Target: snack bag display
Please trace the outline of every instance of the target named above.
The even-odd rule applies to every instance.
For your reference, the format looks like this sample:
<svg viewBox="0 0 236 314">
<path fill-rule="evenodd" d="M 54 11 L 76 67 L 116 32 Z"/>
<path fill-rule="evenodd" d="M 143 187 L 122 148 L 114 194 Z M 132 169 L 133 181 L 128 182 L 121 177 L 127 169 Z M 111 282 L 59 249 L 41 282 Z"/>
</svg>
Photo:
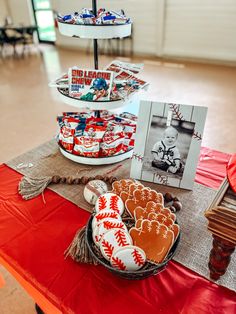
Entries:
<svg viewBox="0 0 236 314">
<path fill-rule="evenodd" d="M 95 158 L 113 156 L 123 153 L 133 148 L 134 142 L 134 135 L 136 131 L 136 122 L 126 118 L 122 118 L 118 115 L 115 115 L 106 110 L 100 110 L 100 117 L 96 117 L 96 112 L 92 110 L 85 112 L 63 112 L 62 116 L 58 116 L 57 119 L 60 129 L 59 136 L 59 143 L 65 150 L 76 155 L 81 156 Z"/>
<path fill-rule="evenodd" d="M 57 17 L 59 22 L 61 22 L 70 24 L 89 25 L 87 24 L 94 25 L 100 25 L 104 24 L 113 25 L 119 25 L 131 23 L 130 18 L 126 17 L 124 10 L 117 11 L 111 10 L 107 11 L 105 8 L 101 8 L 97 10 L 97 15 L 95 16 L 92 10 L 87 8 L 82 8 L 82 10 L 78 12 L 74 12 L 73 14 L 69 14 L 65 15 L 60 14 L 59 13 Z"/>
</svg>

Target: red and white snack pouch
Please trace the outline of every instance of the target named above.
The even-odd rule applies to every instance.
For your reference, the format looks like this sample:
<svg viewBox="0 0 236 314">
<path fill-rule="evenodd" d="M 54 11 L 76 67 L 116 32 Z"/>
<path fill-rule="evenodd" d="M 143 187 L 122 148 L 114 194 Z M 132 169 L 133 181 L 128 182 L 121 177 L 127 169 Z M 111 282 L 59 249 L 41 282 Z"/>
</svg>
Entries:
<svg viewBox="0 0 236 314">
<path fill-rule="evenodd" d="M 125 137 L 124 142 L 123 150 L 126 151 L 134 148 L 135 138 L 135 133 L 133 133 L 131 138 L 127 137 Z"/>
<path fill-rule="evenodd" d="M 120 115 L 119 113 L 119 117 L 131 120 L 135 122 L 137 122 L 138 118 L 137 116 L 131 113 L 127 112 L 122 112 Z"/>
<path fill-rule="evenodd" d="M 61 145 L 66 151 L 71 152 L 73 151 L 74 141 L 75 128 L 78 126 L 79 122 L 79 120 L 78 119 L 70 118 L 62 118 L 62 125 L 60 131 L 59 138 L 59 142 Z"/>
<path fill-rule="evenodd" d="M 89 118 L 94 116 L 94 112 L 92 111 L 88 111 L 86 112 L 64 112 L 62 113 L 64 117 L 71 117 L 79 119 L 84 119 Z"/>
<path fill-rule="evenodd" d="M 107 110 L 101 110 L 100 113 L 100 118 L 104 120 L 105 121 L 109 121 L 114 119 L 115 118 L 114 114 L 113 114 Z"/>
<path fill-rule="evenodd" d="M 65 126 L 70 126 L 71 130 L 73 133 L 74 135 L 75 131 L 75 130 L 79 123 L 81 123 L 81 120 L 79 118 L 71 117 L 63 117 L 62 120 Z"/>
<path fill-rule="evenodd" d="M 76 137 L 75 135 L 74 141 L 74 145 L 73 154 L 74 154 L 87 157 L 98 157 L 99 153 L 99 142 L 98 142 L 92 138 L 85 138 L 84 136 L 80 136 Z"/>
<path fill-rule="evenodd" d="M 109 124 L 108 128 L 103 137 L 100 147 L 100 152 L 101 156 L 109 156 L 116 155 L 121 153 L 123 149 L 123 144 L 125 136 L 124 132 L 123 131 L 123 126 L 114 123 L 110 123 L 112 124 Z"/>
<path fill-rule="evenodd" d="M 73 153 L 77 155 L 88 157 L 99 157 L 100 145 L 103 136 L 105 132 L 106 128 L 105 126 L 100 126 L 91 124 L 87 124 L 85 128 L 84 133 L 82 136 L 76 136 L 75 134 L 74 141 L 74 146 Z"/>
<path fill-rule="evenodd" d="M 130 120 L 126 119 L 120 119 L 120 122 L 119 123 L 124 127 L 125 139 L 131 139 L 134 135 L 136 132 L 136 123 Z"/>
<path fill-rule="evenodd" d="M 107 125 L 107 120 L 106 122 L 103 118 L 99 117 L 100 118 L 96 117 L 92 117 L 94 116 L 91 117 L 86 119 L 86 125 L 90 125 L 105 126 Z"/>
<path fill-rule="evenodd" d="M 133 148 L 134 144 L 134 138 L 136 131 L 136 122 L 133 121 L 128 119 L 120 118 L 119 116 L 115 118 L 116 123 L 118 123 L 123 126 L 124 129 L 123 129 L 125 136 L 123 144 L 123 151 L 125 152 L 130 149 Z"/>
<path fill-rule="evenodd" d="M 67 137 L 62 134 L 64 133 L 60 133 L 59 136 L 59 142 L 64 149 L 69 152 L 72 153 L 74 144 L 74 136 L 67 136 Z"/>
</svg>

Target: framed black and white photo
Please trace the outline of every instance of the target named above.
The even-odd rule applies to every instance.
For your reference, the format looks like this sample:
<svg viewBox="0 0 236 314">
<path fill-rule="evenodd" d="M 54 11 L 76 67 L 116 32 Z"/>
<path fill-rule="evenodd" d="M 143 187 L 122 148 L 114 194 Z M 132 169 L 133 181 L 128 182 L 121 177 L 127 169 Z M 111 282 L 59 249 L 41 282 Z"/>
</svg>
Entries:
<svg viewBox="0 0 236 314">
<path fill-rule="evenodd" d="M 141 101 L 140 106 L 134 151 L 131 168 L 131 177 L 137 179 L 191 190 L 193 187 L 201 144 L 207 111 L 206 107 L 154 102 L 148 101 Z"/>
</svg>

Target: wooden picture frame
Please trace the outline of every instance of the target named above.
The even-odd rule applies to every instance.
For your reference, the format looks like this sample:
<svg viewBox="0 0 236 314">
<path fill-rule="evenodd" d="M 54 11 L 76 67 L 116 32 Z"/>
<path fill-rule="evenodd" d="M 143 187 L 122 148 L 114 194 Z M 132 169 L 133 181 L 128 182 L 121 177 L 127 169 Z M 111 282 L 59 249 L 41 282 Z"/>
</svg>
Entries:
<svg viewBox="0 0 236 314">
<path fill-rule="evenodd" d="M 194 106 L 178 104 L 147 101 L 141 101 L 138 118 L 136 137 L 130 176 L 133 178 L 142 180 L 191 190 L 193 187 L 201 144 L 203 131 L 205 123 L 207 111 L 207 107 Z M 172 146 L 165 145 L 165 141 L 170 129 L 176 134 L 175 142 Z M 158 160 L 160 154 L 166 158 L 163 163 Z M 165 148 L 160 147 L 163 143 Z M 166 154 L 167 147 L 169 148 Z"/>
<path fill-rule="evenodd" d="M 221 237 L 221 238 L 231 242 L 236 243 L 236 193 L 232 189 L 228 181 L 227 176 L 222 183 L 215 197 L 205 213 L 205 217 L 208 219 L 208 229 L 215 235 Z"/>
</svg>

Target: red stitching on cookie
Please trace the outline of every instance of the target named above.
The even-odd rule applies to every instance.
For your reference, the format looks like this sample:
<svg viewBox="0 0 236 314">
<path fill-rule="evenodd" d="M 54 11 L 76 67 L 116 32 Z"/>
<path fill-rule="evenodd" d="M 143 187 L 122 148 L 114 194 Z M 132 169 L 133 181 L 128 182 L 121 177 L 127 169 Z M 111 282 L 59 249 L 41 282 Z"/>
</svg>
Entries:
<svg viewBox="0 0 236 314">
<path fill-rule="evenodd" d="M 114 248 L 109 242 L 103 239 L 102 244 L 105 254 L 110 258 L 112 256 Z"/>
<path fill-rule="evenodd" d="M 104 221 L 103 226 L 104 224 L 104 228 L 109 229 L 117 228 L 121 228 L 123 229 L 124 227 L 123 222 L 119 222 L 115 223 L 117 222 Z"/>
<path fill-rule="evenodd" d="M 99 199 L 99 211 L 105 209 L 106 207 L 107 201 L 105 197 L 104 196 L 100 196 Z"/>
<path fill-rule="evenodd" d="M 96 219 L 99 220 L 101 220 L 105 218 L 115 218 L 113 219 L 117 218 L 117 213 L 115 212 L 110 212 L 108 213 L 98 213 L 100 214 L 96 215 Z"/>
<path fill-rule="evenodd" d="M 121 230 L 117 230 L 119 231 L 115 232 L 115 237 L 119 246 L 125 246 L 129 245 L 129 242 L 128 244 L 127 239 L 123 231 Z"/>
<path fill-rule="evenodd" d="M 134 257 L 134 261 L 138 266 L 142 266 L 144 264 L 144 260 L 142 255 L 135 249 L 134 249 L 132 253 L 133 259 Z"/>
<path fill-rule="evenodd" d="M 117 195 L 113 195 L 112 197 L 111 195 L 110 202 L 110 208 L 115 211 L 118 212 L 119 212 L 118 205 L 117 206 L 118 201 L 118 197 Z"/>
<path fill-rule="evenodd" d="M 121 270 L 126 270 L 126 267 L 124 263 L 117 257 L 116 258 L 112 257 L 112 264 L 115 268 L 116 267 Z"/>
</svg>

